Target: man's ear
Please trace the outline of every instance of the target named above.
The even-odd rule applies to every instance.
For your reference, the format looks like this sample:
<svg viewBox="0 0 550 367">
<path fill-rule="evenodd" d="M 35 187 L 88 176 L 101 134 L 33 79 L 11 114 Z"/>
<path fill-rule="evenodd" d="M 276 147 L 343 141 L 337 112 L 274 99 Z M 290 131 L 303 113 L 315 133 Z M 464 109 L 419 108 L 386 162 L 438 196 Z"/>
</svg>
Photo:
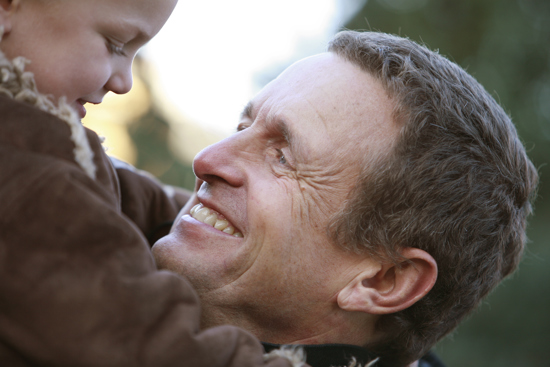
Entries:
<svg viewBox="0 0 550 367">
<path fill-rule="evenodd" d="M 428 293 L 432 288 L 437 278 L 437 263 L 429 253 L 417 248 L 404 248 L 400 253 L 405 259 L 398 267 L 391 263 L 379 263 L 375 268 L 371 267 L 360 273 L 340 291 L 337 297 L 338 307 L 349 312 L 356 311 L 379 315 L 384 314 L 394 313 L 409 307 Z"/>
<path fill-rule="evenodd" d="M 11 6 L 12 0 L 0 0 L 0 10 L 8 10 Z"/>
<path fill-rule="evenodd" d="M 0 39 L 1 41 L 1 36 L 10 32 L 12 26 L 11 19 L 11 15 L 15 9 L 19 6 L 19 0 L 0 0 Z"/>
</svg>

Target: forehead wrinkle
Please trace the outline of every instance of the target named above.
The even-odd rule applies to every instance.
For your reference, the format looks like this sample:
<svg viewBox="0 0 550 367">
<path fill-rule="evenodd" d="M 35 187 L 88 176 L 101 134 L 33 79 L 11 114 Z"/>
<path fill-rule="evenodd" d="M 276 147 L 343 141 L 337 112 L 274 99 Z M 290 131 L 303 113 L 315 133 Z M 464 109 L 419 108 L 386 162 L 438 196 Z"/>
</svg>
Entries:
<svg viewBox="0 0 550 367">
<path fill-rule="evenodd" d="M 308 98 L 306 96 L 302 96 L 302 98 L 311 108 L 315 113 L 319 119 L 322 123 L 326 131 L 328 131 L 328 119 L 320 112 L 319 111 L 317 105 Z"/>
</svg>

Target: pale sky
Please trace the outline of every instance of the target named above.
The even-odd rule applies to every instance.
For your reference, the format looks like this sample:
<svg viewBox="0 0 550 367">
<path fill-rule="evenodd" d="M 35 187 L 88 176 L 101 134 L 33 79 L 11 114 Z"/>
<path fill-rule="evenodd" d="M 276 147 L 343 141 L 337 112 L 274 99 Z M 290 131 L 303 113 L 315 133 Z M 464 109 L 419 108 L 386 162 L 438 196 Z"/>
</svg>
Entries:
<svg viewBox="0 0 550 367">
<path fill-rule="evenodd" d="M 233 132 L 240 112 L 249 99 L 253 97 L 261 87 L 260 82 L 269 76 L 274 77 L 284 68 L 300 58 L 325 51 L 328 39 L 345 23 L 347 17 L 364 1 L 360 0 L 202 0 L 198 1 L 180 0 L 172 16 L 159 34 L 143 51 L 143 56 L 152 61 L 158 74 L 159 89 L 181 115 L 207 129 L 211 129 L 225 136 Z"/>
<path fill-rule="evenodd" d="M 189 164 L 201 149 L 233 133 L 236 127 L 240 113 L 246 104 L 270 78 L 277 76 L 283 69 L 299 59 L 325 51 L 328 40 L 344 25 L 349 16 L 363 4 L 365 0 L 180 0 L 174 12 L 160 33 L 141 51 L 141 56 L 152 66 L 148 70 L 155 103 L 171 126 L 169 146 L 178 157 Z M 108 94 L 100 106 L 87 106 L 88 114 L 83 123 L 106 138 L 104 145 L 113 156 L 134 164 L 137 150 L 128 133 L 127 126 L 148 109 L 147 88 L 135 77 L 132 92 L 122 96 Z"/>
</svg>

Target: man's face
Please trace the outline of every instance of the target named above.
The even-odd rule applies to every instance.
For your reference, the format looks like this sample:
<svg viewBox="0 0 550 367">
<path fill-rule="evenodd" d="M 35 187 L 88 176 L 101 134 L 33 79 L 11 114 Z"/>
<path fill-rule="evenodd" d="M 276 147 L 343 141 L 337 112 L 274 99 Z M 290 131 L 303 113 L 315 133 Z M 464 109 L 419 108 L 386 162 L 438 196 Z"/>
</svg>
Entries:
<svg viewBox="0 0 550 367">
<path fill-rule="evenodd" d="M 243 114 L 237 132 L 232 136 L 203 150 L 194 160 L 194 169 L 198 177 L 205 181 L 197 195 L 203 206 L 213 210 L 214 216 L 205 210 L 195 211 L 194 216 L 184 215 L 178 219 L 169 235 L 160 240 L 152 249 L 159 267 L 175 271 L 187 277 L 196 288 L 203 304 L 203 327 L 229 322 L 247 328 L 264 340 L 286 342 L 294 340 L 274 340 L 275 333 L 298 320 L 318 323 L 320 317 L 330 324 L 331 308 L 339 288 L 352 277 L 354 269 L 363 258 L 345 251 L 333 244 L 327 233 L 327 225 L 334 214 L 342 208 L 360 173 L 361 167 L 392 146 L 397 130 L 391 118 L 392 104 L 380 83 L 354 65 L 330 52 L 306 59 L 292 66 L 260 92 L 251 102 Z M 212 227 L 218 219 L 220 228 L 231 226 L 243 236 L 236 237 Z M 273 334 L 264 333 L 268 328 Z"/>
</svg>

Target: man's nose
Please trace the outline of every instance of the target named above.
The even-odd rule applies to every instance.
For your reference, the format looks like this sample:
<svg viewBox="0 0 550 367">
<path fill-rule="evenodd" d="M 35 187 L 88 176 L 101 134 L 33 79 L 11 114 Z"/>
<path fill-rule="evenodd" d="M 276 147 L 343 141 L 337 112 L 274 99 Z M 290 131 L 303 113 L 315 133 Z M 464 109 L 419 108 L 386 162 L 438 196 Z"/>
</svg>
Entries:
<svg viewBox="0 0 550 367">
<path fill-rule="evenodd" d="M 234 187 L 238 187 L 243 185 L 245 180 L 245 173 L 243 169 L 243 160 L 241 156 L 244 148 L 242 140 L 238 133 L 204 149 L 194 158 L 193 167 L 196 176 L 202 180 L 211 184 L 217 181 L 226 183 Z"/>
<path fill-rule="evenodd" d="M 110 77 L 105 86 L 106 89 L 113 92 L 117 94 L 124 94 L 128 93 L 131 89 L 133 84 L 132 69 L 132 62 L 127 60 L 123 60 L 119 65 L 115 65 L 112 73 Z"/>
</svg>

